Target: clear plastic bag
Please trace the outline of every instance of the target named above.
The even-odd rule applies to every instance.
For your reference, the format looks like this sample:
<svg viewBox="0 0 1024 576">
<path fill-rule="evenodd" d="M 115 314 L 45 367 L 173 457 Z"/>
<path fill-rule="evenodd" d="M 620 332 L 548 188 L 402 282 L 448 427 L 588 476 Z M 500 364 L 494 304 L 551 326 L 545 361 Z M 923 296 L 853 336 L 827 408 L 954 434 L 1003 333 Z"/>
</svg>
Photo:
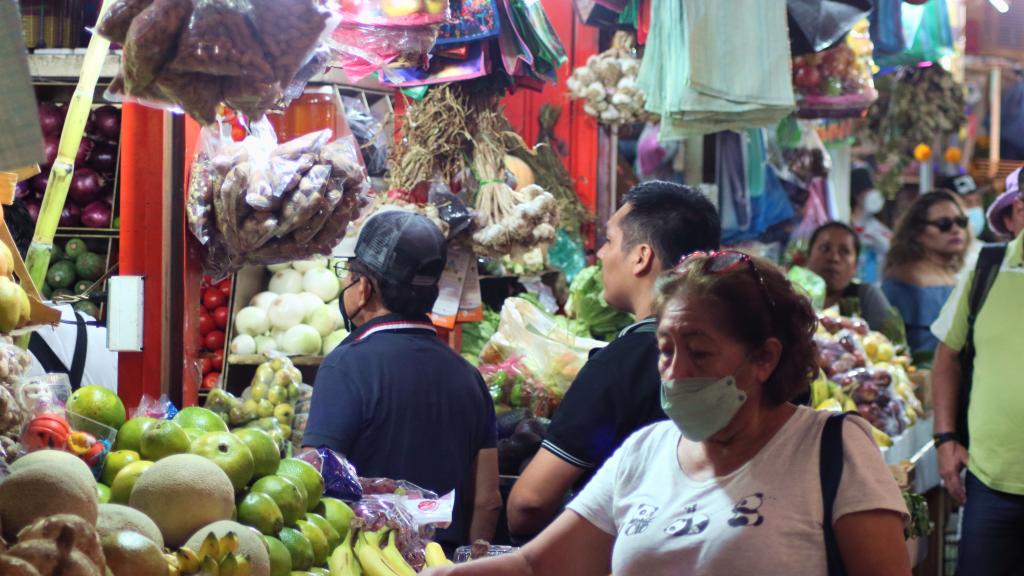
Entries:
<svg viewBox="0 0 1024 576">
<path fill-rule="evenodd" d="M 342 22 L 373 26 L 400 27 L 420 26 L 448 22 L 450 15 L 449 0 L 426 0 L 422 2 L 412 2 L 397 0 L 365 0 L 358 2 L 343 2 L 341 6 Z"/>
<path fill-rule="evenodd" d="M 193 0 L 194 7 L 188 26 L 180 38 L 176 56 L 170 64 L 171 68 L 180 72 L 203 73 L 218 76 L 243 76 L 260 79 L 273 79 L 273 72 L 255 35 L 253 5 L 247 0 Z"/>
<path fill-rule="evenodd" d="M 97 30 L 98 34 L 114 43 L 125 44 L 129 28 L 135 18 L 153 2 L 153 0 L 116 0 L 109 7 L 103 20 L 98 23 Z"/>
<path fill-rule="evenodd" d="M 331 43 L 335 51 L 334 66 L 344 69 L 351 80 L 356 81 L 386 67 L 426 67 L 426 58 L 436 42 L 439 32 L 439 25 L 429 25 L 409 27 L 377 26 L 343 22 L 332 33 Z"/>
<path fill-rule="evenodd" d="M 220 189 L 227 172 L 226 168 L 234 163 L 231 159 L 231 148 L 238 154 L 242 150 L 240 146 L 235 146 L 231 136 L 231 128 L 226 122 L 203 127 L 200 133 L 196 154 L 191 165 L 189 185 L 186 200 L 186 215 L 190 231 L 204 245 L 208 244 L 215 228 L 214 215 L 214 191 Z"/>
<path fill-rule="evenodd" d="M 135 418 L 144 416 L 159 419 L 172 419 L 178 412 L 177 408 L 165 393 L 157 399 L 145 393 L 142 397 L 138 406 L 131 412 L 130 417 Z"/>
<path fill-rule="evenodd" d="M 155 0 L 151 4 L 134 18 L 128 31 L 124 49 L 122 69 L 124 80 L 124 86 L 128 94 L 142 97 L 154 82 L 174 56 L 180 32 L 187 22 L 192 12 L 192 0 Z"/>
<path fill-rule="evenodd" d="M 798 116 L 805 118 L 836 118 L 859 117 L 877 98 L 872 75 L 872 45 L 865 26 L 858 26 L 848 34 L 846 39 L 834 47 L 819 53 L 798 56 L 793 59 L 793 76 L 798 106 Z"/>
<path fill-rule="evenodd" d="M 310 464 L 319 471 L 324 480 L 325 490 L 324 496 L 335 498 L 346 501 L 359 501 L 363 496 L 363 490 L 354 466 L 344 457 L 327 448 L 321 448 L 305 452 L 297 457 Z"/>
</svg>

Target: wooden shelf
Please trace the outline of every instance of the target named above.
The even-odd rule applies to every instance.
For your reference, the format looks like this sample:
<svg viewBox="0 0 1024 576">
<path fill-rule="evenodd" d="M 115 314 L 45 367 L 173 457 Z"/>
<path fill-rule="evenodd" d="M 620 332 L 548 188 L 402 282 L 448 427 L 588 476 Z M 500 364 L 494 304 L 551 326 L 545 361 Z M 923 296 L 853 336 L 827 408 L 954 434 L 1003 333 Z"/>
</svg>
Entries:
<svg viewBox="0 0 1024 576">
<path fill-rule="evenodd" d="M 72 227 L 57 227 L 56 236 L 63 237 L 101 238 L 118 238 L 120 234 L 120 229 L 102 228 Z"/>
<path fill-rule="evenodd" d="M 69 50 L 59 51 L 38 51 L 28 55 L 30 74 L 36 79 L 49 79 L 60 80 L 77 79 L 80 75 L 85 56 L 85 49 Z M 102 67 L 100 77 L 106 79 L 112 79 L 119 70 L 121 57 L 120 52 L 108 54 Z"/>
<path fill-rule="evenodd" d="M 267 361 L 266 357 L 260 354 L 250 355 L 229 354 L 226 361 L 230 365 L 255 366 L 259 365 Z M 290 356 L 289 358 L 295 366 L 319 366 L 325 357 L 319 356 Z"/>
</svg>

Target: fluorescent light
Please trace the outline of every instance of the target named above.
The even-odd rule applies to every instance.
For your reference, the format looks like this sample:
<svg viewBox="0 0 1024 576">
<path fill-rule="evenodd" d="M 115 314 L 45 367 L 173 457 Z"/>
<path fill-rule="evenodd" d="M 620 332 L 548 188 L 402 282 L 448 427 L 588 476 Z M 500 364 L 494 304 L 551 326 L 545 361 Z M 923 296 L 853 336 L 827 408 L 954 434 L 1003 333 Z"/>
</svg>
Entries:
<svg viewBox="0 0 1024 576">
<path fill-rule="evenodd" d="M 1010 7 L 1006 1 L 1007 0 L 989 0 L 990 4 L 1000 13 L 1007 13 Z"/>
</svg>

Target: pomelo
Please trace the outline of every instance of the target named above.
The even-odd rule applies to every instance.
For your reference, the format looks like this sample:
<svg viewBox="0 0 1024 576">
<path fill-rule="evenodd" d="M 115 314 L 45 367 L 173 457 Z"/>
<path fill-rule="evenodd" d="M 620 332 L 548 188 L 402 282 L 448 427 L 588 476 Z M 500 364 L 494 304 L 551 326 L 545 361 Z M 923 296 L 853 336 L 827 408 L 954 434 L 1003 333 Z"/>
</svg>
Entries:
<svg viewBox="0 0 1024 576">
<path fill-rule="evenodd" d="M 188 452 L 191 443 L 186 432 L 177 424 L 171 421 L 161 420 L 147 428 L 142 437 L 140 453 L 144 459 L 156 462 L 168 456 Z"/>
<path fill-rule="evenodd" d="M 98 385 L 88 385 L 80 388 L 71 394 L 66 404 L 67 410 L 101 423 L 115 430 L 119 429 L 126 421 L 126 411 L 123 403 L 116 393 L 108 388 Z"/>
<path fill-rule="evenodd" d="M 141 450 L 141 439 L 143 434 L 149 427 L 159 421 L 150 417 L 137 417 L 129 420 L 119 429 L 114 443 L 113 450 L 132 450 L 138 452 Z"/>
<path fill-rule="evenodd" d="M 253 477 L 254 463 L 252 454 L 246 444 L 236 436 L 228 432 L 207 432 L 194 441 L 191 445 L 190 452 L 204 457 L 212 461 L 225 472 L 231 481 L 235 491 L 239 492 L 245 488 Z"/>
<path fill-rule="evenodd" d="M 227 432 L 228 428 L 219 415 L 208 409 L 196 406 L 191 406 L 182 409 L 172 420 L 184 428 L 196 428 L 206 432 Z"/>
</svg>

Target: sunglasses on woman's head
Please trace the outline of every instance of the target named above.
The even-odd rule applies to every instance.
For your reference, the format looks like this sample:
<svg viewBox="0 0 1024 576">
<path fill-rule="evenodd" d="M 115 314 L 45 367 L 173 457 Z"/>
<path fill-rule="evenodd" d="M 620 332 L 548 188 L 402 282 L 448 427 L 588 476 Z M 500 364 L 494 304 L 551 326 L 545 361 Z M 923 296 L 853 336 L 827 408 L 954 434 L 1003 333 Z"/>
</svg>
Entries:
<svg viewBox="0 0 1024 576">
<path fill-rule="evenodd" d="M 967 229 L 969 222 L 968 218 L 964 216 L 959 216 L 954 218 L 945 217 L 932 221 L 925 221 L 927 225 L 935 226 L 940 232 L 945 233 L 950 231 L 954 225 L 962 229 Z"/>
<path fill-rule="evenodd" d="M 774 301 L 770 295 L 763 275 L 751 257 L 744 253 L 732 250 L 709 252 L 695 252 L 681 258 L 678 264 L 673 268 L 672 273 L 679 275 L 683 274 L 683 266 L 690 258 L 706 258 L 703 265 L 703 272 L 707 274 L 718 275 L 731 273 L 739 267 L 746 264 L 757 279 L 766 300 L 774 312 L 776 307 Z"/>
</svg>

